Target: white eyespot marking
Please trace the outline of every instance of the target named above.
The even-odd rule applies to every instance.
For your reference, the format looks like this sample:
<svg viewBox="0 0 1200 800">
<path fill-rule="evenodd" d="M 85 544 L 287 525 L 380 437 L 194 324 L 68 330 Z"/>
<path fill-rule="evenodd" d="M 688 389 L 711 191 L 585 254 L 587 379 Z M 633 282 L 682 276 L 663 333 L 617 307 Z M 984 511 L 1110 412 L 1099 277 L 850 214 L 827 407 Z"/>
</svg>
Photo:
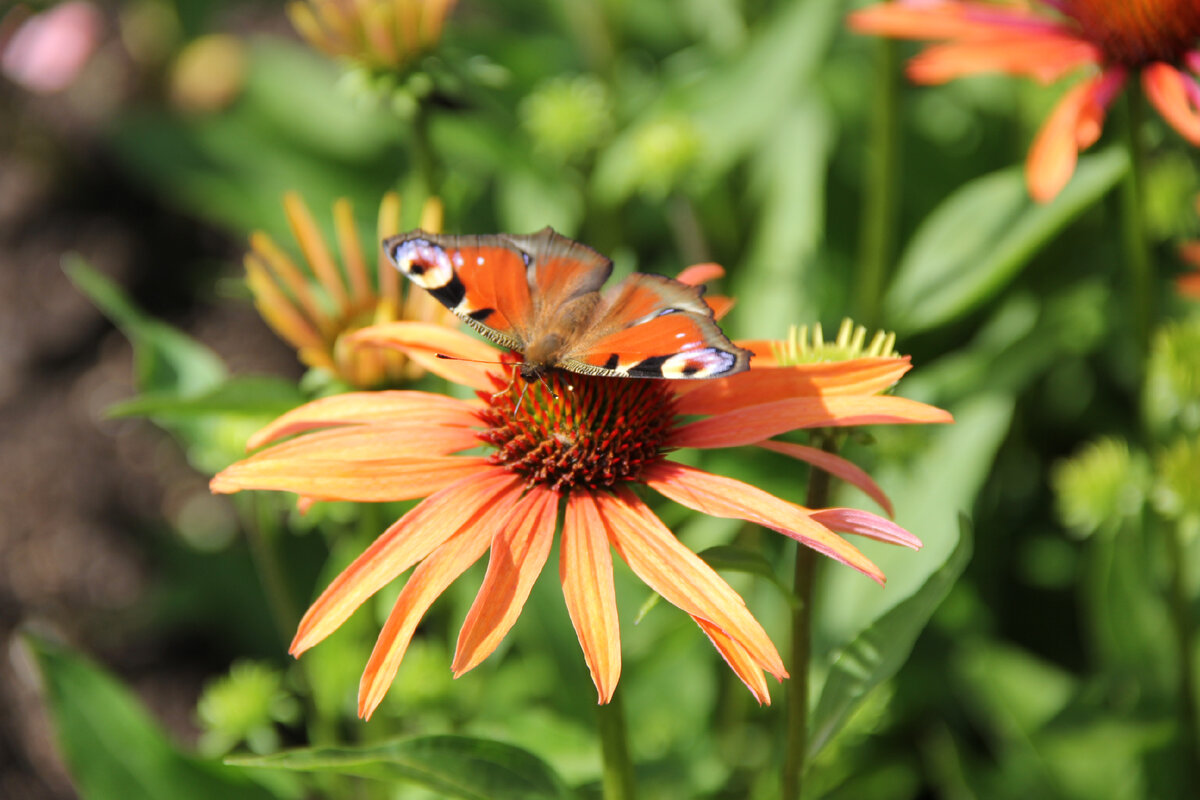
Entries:
<svg viewBox="0 0 1200 800">
<path fill-rule="evenodd" d="M 483 266 L 485 262 L 485 260 L 483 256 L 477 256 L 476 262 L 478 266 Z"/>
<path fill-rule="evenodd" d="M 667 359 L 661 366 L 661 371 L 664 378 L 702 378 L 723 373 L 732 368 L 736 362 L 736 355 L 710 347 L 700 351 L 678 353 Z"/>
<path fill-rule="evenodd" d="M 397 268 L 419 286 L 429 290 L 437 289 L 447 285 L 454 279 L 454 270 L 449 256 L 443 248 L 425 239 L 416 238 L 403 241 L 388 254 Z"/>
</svg>

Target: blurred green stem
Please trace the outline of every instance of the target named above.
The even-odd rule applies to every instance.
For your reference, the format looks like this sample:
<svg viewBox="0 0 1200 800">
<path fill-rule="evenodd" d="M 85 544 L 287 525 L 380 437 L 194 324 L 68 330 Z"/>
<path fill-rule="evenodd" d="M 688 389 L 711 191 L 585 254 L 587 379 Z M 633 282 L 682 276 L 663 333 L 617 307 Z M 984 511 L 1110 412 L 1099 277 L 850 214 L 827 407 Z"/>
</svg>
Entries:
<svg viewBox="0 0 1200 800">
<path fill-rule="evenodd" d="M 254 565 L 267 598 L 274 622 L 281 640 L 285 646 L 289 643 L 299 621 L 299 613 L 287 585 L 284 569 L 278 558 L 276 544 L 279 532 L 276 504 L 271 499 L 255 495 L 250 498 L 253 516 L 246 527 L 246 534 Z"/>
<path fill-rule="evenodd" d="M 1169 594 L 1171 615 L 1177 639 L 1180 677 L 1181 711 L 1183 731 L 1183 743 L 1188 764 L 1191 789 L 1189 796 L 1195 796 L 1200 789 L 1200 711 L 1197 704 L 1193 652 L 1193 630 L 1188 593 L 1188 577 L 1186 573 L 1186 554 L 1179 525 L 1173 521 L 1166 526 L 1165 536 L 1169 566 Z"/>
<path fill-rule="evenodd" d="M 622 692 L 618 689 L 613 695 L 609 703 L 598 706 L 598 726 L 602 749 L 603 769 L 603 800 L 633 800 L 636 796 L 633 768 L 628 745 L 626 724 L 622 698 Z"/>
<path fill-rule="evenodd" d="M 813 594 L 817 563 L 817 552 L 803 545 L 797 544 L 793 590 L 797 601 L 793 608 L 790 674 L 790 683 L 787 690 L 787 726 L 786 749 L 783 771 L 783 800 L 797 800 L 801 796 L 809 736 L 808 726 L 809 667 L 811 656 Z M 822 508 L 828 505 L 831 480 L 830 474 L 813 466 L 810 473 L 806 502 L 808 508 Z M 827 452 L 835 452 L 837 448 L 835 437 L 826 432 L 814 432 L 812 443 Z"/>
<path fill-rule="evenodd" d="M 433 197 L 439 179 L 437 162 L 430 139 L 430 113 L 424 98 L 418 101 L 410 123 L 412 134 L 411 140 L 413 164 L 415 168 L 415 176 L 421 198 Z"/>
<path fill-rule="evenodd" d="M 857 273 L 852 293 L 858 304 L 857 314 L 859 322 L 869 327 L 882 325 L 882 298 L 888 279 L 896 234 L 898 211 L 896 178 L 898 173 L 900 68 L 897 42 L 882 37 L 875 45 L 875 77 L 868 146 L 868 173 L 863 195 L 861 239 Z"/>
<path fill-rule="evenodd" d="M 1129 150 L 1130 168 L 1123 185 L 1122 220 L 1129 288 L 1132 300 L 1133 324 L 1139 347 L 1140 374 L 1144 372 L 1145 357 L 1148 352 L 1156 314 L 1154 295 L 1155 289 L 1154 263 L 1145 227 L 1145 175 L 1146 161 L 1143 137 L 1144 119 L 1144 99 L 1138 86 L 1130 85 L 1125 92 L 1127 107 L 1127 146 Z"/>
</svg>

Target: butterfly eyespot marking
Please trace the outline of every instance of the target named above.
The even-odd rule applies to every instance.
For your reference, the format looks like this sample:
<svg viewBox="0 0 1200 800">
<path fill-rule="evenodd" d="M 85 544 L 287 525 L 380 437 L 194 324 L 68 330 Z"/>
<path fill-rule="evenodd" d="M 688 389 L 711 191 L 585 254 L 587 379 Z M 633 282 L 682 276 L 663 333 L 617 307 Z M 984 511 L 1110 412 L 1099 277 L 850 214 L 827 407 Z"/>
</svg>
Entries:
<svg viewBox="0 0 1200 800">
<path fill-rule="evenodd" d="M 454 259 L 440 246 L 423 238 L 414 238 L 398 243 L 390 253 L 390 257 L 399 269 L 415 283 L 428 291 L 447 307 L 453 309 L 461 303 L 466 294 L 466 288 L 456 274 L 454 260 L 461 262 L 461 255 L 456 253 Z"/>
</svg>

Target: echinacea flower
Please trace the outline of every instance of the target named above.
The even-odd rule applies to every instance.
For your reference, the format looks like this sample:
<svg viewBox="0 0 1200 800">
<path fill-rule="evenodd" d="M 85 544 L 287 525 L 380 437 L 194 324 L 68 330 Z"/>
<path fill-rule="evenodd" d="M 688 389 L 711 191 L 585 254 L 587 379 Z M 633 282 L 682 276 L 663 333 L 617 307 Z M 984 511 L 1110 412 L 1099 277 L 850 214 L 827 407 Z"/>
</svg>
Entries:
<svg viewBox="0 0 1200 800">
<path fill-rule="evenodd" d="M 310 367 L 325 369 L 353 387 L 370 388 L 419 375 L 423 370 L 409 363 L 401 353 L 383 351 L 350 339 L 348 335 L 367 326 L 403 319 L 447 324 L 454 318 L 424 291 L 402 292 L 398 273 L 388 265 L 381 248 L 376 247 L 374 272 L 368 267 L 355 225 L 350 201 L 342 198 L 333 205 L 334 222 L 343 267 L 339 267 L 304 201 L 294 192 L 284 196 L 285 213 L 309 270 L 308 275 L 266 234 L 258 231 L 251 236 L 251 250 L 245 257 L 247 281 L 261 315 L 278 335 L 297 348 L 299 359 Z M 387 193 L 380 204 L 376 241 L 400 232 L 400 199 L 395 193 Z M 442 211 L 440 201 L 428 200 L 422 212 L 421 227 L 434 232 L 440 229 Z"/>
<path fill-rule="evenodd" d="M 432 48 L 440 40 L 445 20 L 455 4 L 455 0 L 307 0 L 288 4 L 287 12 L 295 28 L 313 47 L 330 56 L 346 58 L 373 69 L 395 69 L 406 65 L 418 56 Z"/>
<path fill-rule="evenodd" d="M 984 71 L 1000 71 L 1052 82 L 1077 69 L 1086 69 L 1085 78 L 1066 92 L 1035 138 L 1026 163 L 1027 183 L 1032 197 L 1042 203 L 1054 198 L 1072 176 L 1079 151 L 1088 148 L 1099 138 L 1107 109 L 1133 73 L 1139 74 L 1145 94 L 1164 119 L 1190 143 L 1200 146 L 1200 88 L 1195 75 L 1200 72 L 1200 4 L 1193 0 L 1043 0 L 1039 3 L 961 0 L 898 0 L 892 3 L 872 6 L 850 15 L 849 24 L 856 32 L 908 39 L 937 41 L 910 62 L 908 76 L 917 83 L 936 84 Z"/>
<path fill-rule="evenodd" d="M 268 447 L 221 472 L 211 482 L 215 492 L 261 489 L 295 492 L 311 500 L 390 501 L 425 499 L 391 526 L 330 585 L 304 615 L 289 652 L 298 656 L 337 629 L 367 598 L 414 565 L 376 644 L 360 683 L 359 714 L 368 718 L 389 688 L 421 617 L 448 585 L 490 549 L 487 574 L 462 627 L 451 669 L 458 677 L 490 655 L 515 622 L 550 551 L 561 509 L 560 576 L 567 607 L 602 704 L 611 698 L 621 671 L 621 659 L 610 547 L 655 591 L 691 616 L 761 704 L 770 702 L 764 670 L 780 680 L 788 675 L 775 647 L 738 594 L 701 559 L 681 544 L 631 488 L 644 486 L 700 513 L 749 521 L 777 531 L 883 583 L 882 572 L 838 531 L 917 548 L 918 539 L 886 519 L 854 508 L 806 509 L 746 483 L 672 461 L 667 454 L 682 448 L 719 448 L 758 444 L 787 431 L 814 427 L 951 421 L 947 412 L 912 400 L 879 394 L 911 367 L 906 358 L 874 358 L 790 367 L 763 366 L 728 378 L 697 381 L 614 379 L 554 371 L 528 384 L 512 366 L 516 359 L 453 328 L 399 321 L 362 331 L 353 338 L 399 349 L 444 377 L 477 390 L 475 401 L 416 391 L 351 393 L 324 398 L 288 412 L 252 437 L 250 447 Z M 826 453 L 822 467 L 859 481 L 848 463 Z"/>
</svg>

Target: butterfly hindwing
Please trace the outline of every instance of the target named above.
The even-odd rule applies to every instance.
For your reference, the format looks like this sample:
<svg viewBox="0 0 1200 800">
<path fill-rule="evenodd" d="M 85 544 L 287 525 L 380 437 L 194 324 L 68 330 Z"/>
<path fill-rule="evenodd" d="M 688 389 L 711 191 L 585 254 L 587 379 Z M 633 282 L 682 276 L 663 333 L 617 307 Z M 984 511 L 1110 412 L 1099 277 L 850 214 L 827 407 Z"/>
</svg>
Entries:
<svg viewBox="0 0 1200 800">
<path fill-rule="evenodd" d="M 661 276 L 634 273 L 607 293 L 604 304 L 588 335 L 581 338 L 576 351 L 568 352 L 563 360 L 568 369 L 595 374 L 647 378 L 708 378 L 740 372 L 748 367 L 749 352 L 733 345 L 724 335 L 713 319 L 713 312 L 701 298 L 702 290 Z"/>
</svg>

